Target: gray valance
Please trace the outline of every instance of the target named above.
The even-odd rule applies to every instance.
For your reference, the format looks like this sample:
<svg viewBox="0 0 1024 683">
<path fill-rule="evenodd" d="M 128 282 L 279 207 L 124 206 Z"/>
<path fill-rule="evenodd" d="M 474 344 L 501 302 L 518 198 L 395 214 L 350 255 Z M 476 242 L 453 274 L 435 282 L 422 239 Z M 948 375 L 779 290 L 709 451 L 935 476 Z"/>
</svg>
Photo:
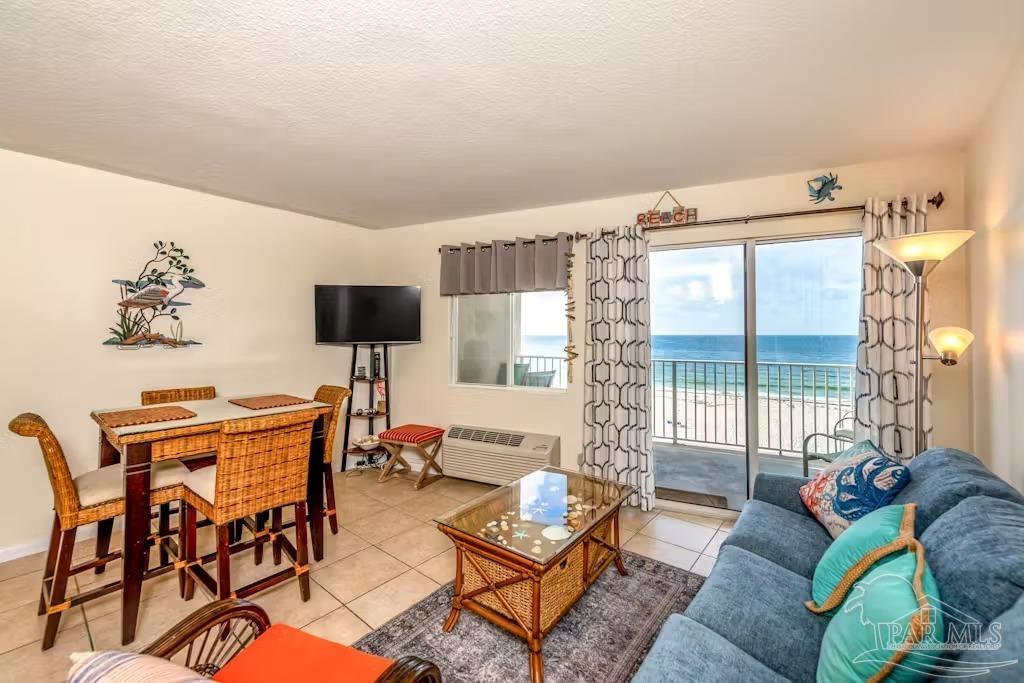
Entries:
<svg viewBox="0 0 1024 683">
<path fill-rule="evenodd" d="M 559 290 L 567 289 L 569 279 L 569 263 L 572 252 L 572 234 L 562 232 L 553 237 L 541 235 L 531 238 L 517 238 L 513 240 L 495 240 L 490 243 L 478 242 L 474 244 L 444 245 L 441 250 L 440 292 L 441 296 Z"/>
</svg>

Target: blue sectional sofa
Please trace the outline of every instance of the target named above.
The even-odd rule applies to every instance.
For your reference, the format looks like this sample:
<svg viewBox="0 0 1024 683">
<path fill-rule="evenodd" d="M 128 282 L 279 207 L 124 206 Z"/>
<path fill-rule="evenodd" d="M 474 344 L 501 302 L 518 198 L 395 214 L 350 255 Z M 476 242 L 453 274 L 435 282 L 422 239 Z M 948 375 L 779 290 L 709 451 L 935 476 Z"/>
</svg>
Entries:
<svg viewBox="0 0 1024 683">
<path fill-rule="evenodd" d="M 636 676 L 634 683 L 665 683 L 679 681 L 814 681 L 821 641 L 830 617 L 813 615 L 802 604 L 811 596 L 811 579 L 819 559 L 833 540 L 802 504 L 797 491 L 806 479 L 761 473 L 756 479 L 753 495 L 722 548 L 713 571 L 684 614 L 670 616 Z M 977 681 L 1023 681 L 1024 673 L 1024 496 L 989 471 L 976 457 L 953 449 L 938 448 L 927 450 L 909 464 L 912 479 L 893 504 L 917 503 L 916 533 L 923 545 L 943 601 L 955 618 L 946 618 L 947 626 L 960 620 L 987 626 L 994 621 L 1001 624 L 1001 647 L 997 650 L 971 650 L 949 654 L 962 676 L 972 669 L 983 671 Z M 1017 664 L 986 669 L 989 664 L 1017 659 Z"/>
</svg>

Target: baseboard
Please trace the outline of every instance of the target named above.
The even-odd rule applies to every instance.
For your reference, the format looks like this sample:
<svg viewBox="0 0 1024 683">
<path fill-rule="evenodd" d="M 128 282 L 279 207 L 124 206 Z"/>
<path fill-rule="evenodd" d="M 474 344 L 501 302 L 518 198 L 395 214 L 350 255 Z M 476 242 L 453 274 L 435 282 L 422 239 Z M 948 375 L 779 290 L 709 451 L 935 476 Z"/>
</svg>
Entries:
<svg viewBox="0 0 1024 683">
<path fill-rule="evenodd" d="M 0 548 L 0 563 L 6 562 L 47 550 L 49 541 L 48 537 L 43 537 L 27 543 Z M 90 524 L 79 528 L 76 537 L 76 543 L 85 540 L 96 538 L 97 530 L 96 524 Z M 121 518 L 115 521 L 113 532 L 118 532 L 121 528 Z"/>
<path fill-rule="evenodd" d="M 48 545 L 48 539 L 43 538 L 34 540 L 28 543 L 0 548 L 0 564 L 46 550 Z"/>
</svg>

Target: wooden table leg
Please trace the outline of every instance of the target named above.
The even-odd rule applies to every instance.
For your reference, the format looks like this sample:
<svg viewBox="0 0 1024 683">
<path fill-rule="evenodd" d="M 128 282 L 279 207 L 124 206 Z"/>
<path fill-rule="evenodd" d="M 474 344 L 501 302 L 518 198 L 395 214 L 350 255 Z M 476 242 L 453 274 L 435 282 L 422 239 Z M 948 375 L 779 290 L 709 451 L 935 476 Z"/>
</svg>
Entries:
<svg viewBox="0 0 1024 683">
<path fill-rule="evenodd" d="M 126 445 L 124 474 L 125 506 L 122 560 L 123 567 L 122 612 L 122 645 L 129 645 L 135 638 L 139 606 L 145 569 L 147 542 L 150 531 L 150 508 L 149 503 L 151 468 L 151 443 L 145 442 Z"/>
<path fill-rule="evenodd" d="M 461 595 L 463 587 L 463 552 L 460 546 L 456 545 L 456 570 L 453 591 L 453 603 L 451 611 L 442 628 L 443 632 L 449 632 L 455 628 L 461 614 Z"/>
<path fill-rule="evenodd" d="M 541 649 L 541 641 L 538 639 L 529 642 L 529 655 L 531 683 L 543 683 L 544 679 L 543 664 Z"/>
<path fill-rule="evenodd" d="M 628 573 L 623 562 L 621 554 L 619 524 L 619 510 L 616 510 L 613 514 L 612 519 L 612 523 L 614 539 L 615 555 L 614 561 L 619 574 L 626 577 Z"/>
<path fill-rule="evenodd" d="M 307 483 L 307 513 L 310 529 L 310 537 L 314 559 L 318 561 L 323 559 L 324 553 L 324 534 L 323 495 L 324 479 L 322 473 L 322 465 L 324 456 L 325 438 L 325 419 L 321 415 L 314 425 L 313 434 L 310 446 L 310 456 Z"/>
<path fill-rule="evenodd" d="M 102 429 L 99 429 L 99 447 L 98 464 L 100 468 L 120 463 L 120 452 L 110 443 Z M 108 554 L 114 521 L 114 517 L 97 522 L 96 557 L 102 557 Z M 106 566 L 106 562 L 96 567 L 94 571 L 97 575 L 104 573 Z"/>
</svg>

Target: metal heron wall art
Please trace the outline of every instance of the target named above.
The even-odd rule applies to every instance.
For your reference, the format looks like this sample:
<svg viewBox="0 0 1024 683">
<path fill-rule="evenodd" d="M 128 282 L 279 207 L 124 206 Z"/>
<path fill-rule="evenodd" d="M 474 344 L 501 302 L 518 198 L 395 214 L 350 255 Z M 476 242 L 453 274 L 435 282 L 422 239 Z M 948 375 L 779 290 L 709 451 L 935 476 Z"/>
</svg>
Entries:
<svg viewBox="0 0 1024 683">
<path fill-rule="evenodd" d="M 190 256 L 173 242 L 153 242 L 154 254 L 143 266 L 134 279 L 116 279 L 111 281 L 120 287 L 120 299 L 117 305 L 117 318 L 114 326 L 107 329 L 114 335 L 105 341 L 104 345 L 115 345 L 123 349 L 134 349 L 156 346 L 175 348 L 200 344 L 196 340 L 185 339 L 179 309 L 192 304 L 176 299 L 188 289 L 203 289 L 206 285 L 194 275 L 195 269 L 189 265 Z M 168 318 L 170 335 L 154 331 L 154 323 L 162 318 Z"/>
</svg>

